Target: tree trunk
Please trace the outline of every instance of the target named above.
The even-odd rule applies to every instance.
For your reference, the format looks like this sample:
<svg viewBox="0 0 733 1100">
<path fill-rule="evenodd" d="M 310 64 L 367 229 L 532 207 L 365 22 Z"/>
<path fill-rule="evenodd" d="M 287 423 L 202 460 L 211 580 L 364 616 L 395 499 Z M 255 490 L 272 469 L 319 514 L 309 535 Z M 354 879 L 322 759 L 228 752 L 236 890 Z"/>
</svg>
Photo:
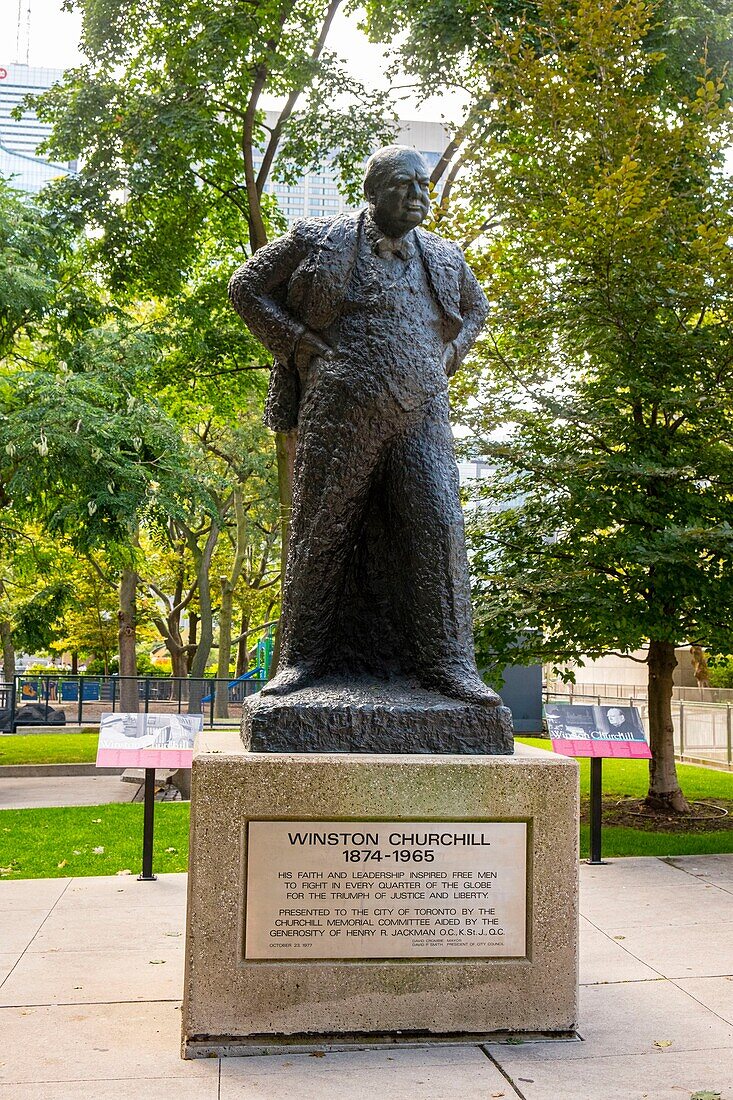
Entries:
<svg viewBox="0 0 733 1100">
<path fill-rule="evenodd" d="M 219 645 L 215 692 L 214 715 L 218 718 L 229 718 L 228 701 L 228 685 L 230 674 L 229 666 L 232 642 L 233 589 L 228 578 L 221 577 L 221 596 L 219 614 Z"/>
<path fill-rule="evenodd" d="M 235 554 L 229 576 L 220 578 L 219 641 L 217 675 L 217 683 L 215 689 L 215 718 L 229 718 L 228 705 L 229 693 L 230 663 L 232 644 L 232 626 L 234 594 L 244 566 L 246 555 L 248 534 L 242 489 L 239 485 L 234 491 L 233 496 L 236 524 Z"/>
<path fill-rule="evenodd" d="M 7 619 L 0 621 L 0 643 L 2 647 L 3 671 L 3 678 L 5 683 L 12 683 L 16 675 L 15 652 L 12 636 L 12 628 L 11 624 Z"/>
<path fill-rule="evenodd" d="M 120 584 L 118 620 L 119 626 L 119 664 L 120 692 L 119 707 L 122 712 L 137 712 L 139 708 L 139 700 L 137 680 L 136 643 L 136 597 L 137 575 L 133 569 L 123 568 Z"/>
<path fill-rule="evenodd" d="M 186 675 L 190 675 L 193 661 L 198 643 L 198 628 L 199 618 L 197 612 L 191 611 L 189 613 L 188 638 L 188 645 L 186 657 Z"/>
<path fill-rule="evenodd" d="M 249 624 L 250 620 L 247 612 L 243 610 L 241 618 L 239 631 L 240 637 L 237 648 L 237 657 L 236 670 L 235 674 L 237 678 L 241 676 L 248 670 L 249 658 L 249 650 L 247 633 L 249 629 Z"/>
<path fill-rule="evenodd" d="M 710 688 L 709 672 L 706 653 L 701 646 L 690 645 L 690 656 L 698 688 Z"/>
<path fill-rule="evenodd" d="M 70 668 L 71 675 L 78 675 L 78 652 L 74 651 L 71 655 L 71 670 Z"/>
<path fill-rule="evenodd" d="M 288 433 L 277 433 L 276 439 L 281 536 L 281 584 L 285 582 L 293 492 L 293 477 L 297 432 L 293 431 Z M 278 625 L 275 636 L 270 673 L 273 677 L 278 669 L 280 645 L 280 625 Z"/>
<path fill-rule="evenodd" d="M 189 713 L 195 714 L 202 713 L 202 699 L 204 692 L 203 680 L 213 643 L 213 615 L 211 599 L 210 576 L 211 559 L 219 536 L 219 526 L 213 521 L 202 553 L 197 546 L 195 555 L 199 598 L 199 638 L 190 668 Z"/>
<path fill-rule="evenodd" d="M 674 750 L 674 730 L 672 717 L 673 673 L 677 664 L 674 643 L 651 640 L 649 646 L 648 658 L 648 694 L 651 759 L 649 763 L 650 783 L 646 803 L 650 808 L 677 813 L 690 813 L 690 807 L 681 791 L 677 777 Z"/>
</svg>

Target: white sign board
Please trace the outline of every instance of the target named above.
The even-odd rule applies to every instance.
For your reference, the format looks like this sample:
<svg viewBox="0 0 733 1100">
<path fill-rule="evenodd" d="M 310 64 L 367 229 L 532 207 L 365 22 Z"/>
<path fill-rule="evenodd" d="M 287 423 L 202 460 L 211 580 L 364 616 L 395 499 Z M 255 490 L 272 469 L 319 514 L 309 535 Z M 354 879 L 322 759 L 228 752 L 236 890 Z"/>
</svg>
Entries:
<svg viewBox="0 0 733 1100">
<path fill-rule="evenodd" d="M 100 766 L 150 767 L 169 768 L 191 767 L 195 735 L 202 729 L 203 719 L 202 715 L 115 712 L 102 714 L 100 724 L 100 731 L 96 764 Z"/>
<path fill-rule="evenodd" d="M 527 830 L 526 822 L 252 821 L 248 822 L 245 936 L 245 959 L 325 959 L 487 957 L 522 957 L 526 956 Z"/>
</svg>

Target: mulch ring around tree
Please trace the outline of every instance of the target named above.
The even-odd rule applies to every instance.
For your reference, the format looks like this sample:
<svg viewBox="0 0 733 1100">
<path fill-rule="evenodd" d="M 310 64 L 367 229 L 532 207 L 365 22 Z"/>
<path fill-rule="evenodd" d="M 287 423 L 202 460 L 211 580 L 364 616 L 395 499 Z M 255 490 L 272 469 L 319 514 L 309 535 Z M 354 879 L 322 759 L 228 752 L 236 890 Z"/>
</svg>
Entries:
<svg viewBox="0 0 733 1100">
<path fill-rule="evenodd" d="M 692 813 L 688 815 L 672 814 L 646 807 L 643 799 L 630 798 L 603 800 L 603 824 L 629 827 L 647 831 L 657 831 L 681 833 L 700 833 L 733 830 L 733 800 L 721 799 L 710 799 L 703 802 L 690 802 Z M 581 806 L 581 822 L 588 824 L 590 801 L 583 799 Z"/>
</svg>

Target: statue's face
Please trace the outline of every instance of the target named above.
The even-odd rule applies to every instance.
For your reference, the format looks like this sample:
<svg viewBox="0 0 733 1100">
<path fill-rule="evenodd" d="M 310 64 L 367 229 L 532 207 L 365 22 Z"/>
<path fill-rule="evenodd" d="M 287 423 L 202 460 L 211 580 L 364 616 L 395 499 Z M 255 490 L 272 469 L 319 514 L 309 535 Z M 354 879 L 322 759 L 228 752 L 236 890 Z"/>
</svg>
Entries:
<svg viewBox="0 0 733 1100">
<path fill-rule="evenodd" d="M 420 224 L 426 217 L 430 209 L 429 188 L 429 175 L 424 161 L 419 153 L 406 152 L 395 160 L 388 171 L 376 183 L 370 201 L 374 219 L 381 230 L 390 237 L 400 237 Z"/>
</svg>

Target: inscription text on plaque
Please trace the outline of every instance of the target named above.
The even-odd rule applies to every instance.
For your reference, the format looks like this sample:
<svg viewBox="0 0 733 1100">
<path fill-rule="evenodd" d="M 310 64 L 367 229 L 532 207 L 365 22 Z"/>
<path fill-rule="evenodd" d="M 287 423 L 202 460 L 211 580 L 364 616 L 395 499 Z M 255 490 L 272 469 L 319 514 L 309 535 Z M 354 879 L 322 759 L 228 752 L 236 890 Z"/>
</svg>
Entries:
<svg viewBox="0 0 733 1100">
<path fill-rule="evenodd" d="M 245 936 L 245 958 L 282 960 L 372 958 L 521 957 L 526 956 L 527 830 L 526 822 L 326 821 L 258 821 L 248 822 Z"/>
</svg>

